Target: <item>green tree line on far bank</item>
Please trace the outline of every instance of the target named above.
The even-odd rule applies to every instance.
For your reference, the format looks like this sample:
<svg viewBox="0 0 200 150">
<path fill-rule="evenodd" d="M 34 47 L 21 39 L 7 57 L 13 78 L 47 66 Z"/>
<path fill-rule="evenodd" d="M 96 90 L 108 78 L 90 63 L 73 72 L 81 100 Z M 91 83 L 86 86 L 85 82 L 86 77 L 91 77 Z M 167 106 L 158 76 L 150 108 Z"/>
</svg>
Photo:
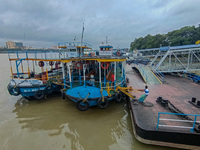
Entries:
<svg viewBox="0 0 200 150">
<path fill-rule="evenodd" d="M 196 41 L 200 40 L 200 25 L 199 27 L 191 26 L 187 26 L 177 30 L 176 30 L 169 32 L 166 34 L 157 34 L 153 36 L 149 34 L 147 36 L 143 37 L 137 38 L 132 42 L 131 43 L 130 47 L 130 51 L 132 51 L 136 49 L 142 49 L 157 48 L 161 46 L 177 46 L 184 45 L 195 44 Z"/>
</svg>

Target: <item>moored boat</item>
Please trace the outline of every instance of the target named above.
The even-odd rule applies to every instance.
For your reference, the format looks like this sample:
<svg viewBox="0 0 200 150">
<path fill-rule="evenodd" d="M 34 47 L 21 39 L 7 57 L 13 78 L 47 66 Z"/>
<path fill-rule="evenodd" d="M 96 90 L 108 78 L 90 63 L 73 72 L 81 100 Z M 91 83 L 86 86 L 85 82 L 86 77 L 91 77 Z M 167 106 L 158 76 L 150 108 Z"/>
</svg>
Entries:
<svg viewBox="0 0 200 150">
<path fill-rule="evenodd" d="M 62 94 L 64 99 L 66 97 L 72 101 L 76 102 L 77 108 L 82 111 L 86 110 L 92 106 L 97 106 L 100 108 L 106 108 L 111 100 L 115 99 L 120 102 L 124 95 L 120 90 L 119 92 L 119 87 L 126 87 L 125 78 L 125 71 L 126 59 L 123 57 L 112 57 L 112 51 L 113 47 L 109 45 L 100 46 L 99 56 L 93 56 L 91 55 L 87 56 L 79 54 L 79 57 L 75 58 L 62 59 L 62 62 L 66 64 L 63 72 L 64 84 L 64 88 Z"/>
<path fill-rule="evenodd" d="M 54 58 L 49 59 L 47 58 L 48 54 L 49 53 L 40 52 L 36 51 L 26 52 L 13 51 L 9 53 L 8 54 L 10 63 L 11 73 L 11 78 L 10 82 L 7 87 L 8 91 L 11 95 L 16 96 L 20 95 L 24 97 L 29 100 L 34 99 L 41 99 L 46 96 L 50 94 L 55 92 L 59 92 L 62 87 L 63 86 L 58 83 L 61 83 L 61 76 L 62 74 L 59 59 L 52 59 Z M 16 67 L 15 69 L 13 66 L 13 62 L 15 63 Z M 44 55 L 44 57 L 41 56 Z"/>
</svg>

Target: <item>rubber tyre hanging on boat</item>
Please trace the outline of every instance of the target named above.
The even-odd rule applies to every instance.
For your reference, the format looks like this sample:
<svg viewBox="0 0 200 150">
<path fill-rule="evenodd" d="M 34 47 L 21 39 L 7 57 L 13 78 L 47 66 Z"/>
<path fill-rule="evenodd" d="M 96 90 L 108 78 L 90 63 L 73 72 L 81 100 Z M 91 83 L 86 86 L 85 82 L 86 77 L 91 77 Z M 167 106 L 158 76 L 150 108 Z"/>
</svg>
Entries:
<svg viewBox="0 0 200 150">
<path fill-rule="evenodd" d="M 46 94 L 51 94 L 53 91 L 52 86 L 49 85 L 45 87 L 44 92 Z"/>
<path fill-rule="evenodd" d="M 18 96 L 20 94 L 20 90 L 19 87 L 17 87 L 11 86 L 10 83 L 7 87 L 8 91 L 10 94 L 11 95 Z"/>
<path fill-rule="evenodd" d="M 87 100 L 84 102 L 83 103 L 84 100 L 83 99 L 79 99 L 76 104 L 77 108 L 81 111 L 86 111 L 89 107 L 89 102 Z"/>
<path fill-rule="evenodd" d="M 24 98 L 28 100 L 29 101 L 31 101 L 35 98 L 32 96 L 25 96 Z"/>
<path fill-rule="evenodd" d="M 106 98 L 104 98 L 104 102 L 103 103 L 102 98 L 100 98 L 97 102 L 98 107 L 101 109 L 103 109 L 107 107 L 109 103 L 109 100 Z"/>
<path fill-rule="evenodd" d="M 123 93 L 122 94 L 122 101 L 123 99 L 126 103 L 127 101 L 129 97 L 129 96 Z"/>
<path fill-rule="evenodd" d="M 121 102 L 122 98 L 122 92 L 120 91 L 115 94 L 115 98 L 117 102 Z"/>
<path fill-rule="evenodd" d="M 37 90 L 34 95 L 34 98 L 38 100 L 42 99 L 43 98 L 45 94 L 44 90 Z"/>
<path fill-rule="evenodd" d="M 66 96 L 65 95 L 65 91 L 61 90 L 61 95 L 63 100 L 64 100 Z"/>
</svg>

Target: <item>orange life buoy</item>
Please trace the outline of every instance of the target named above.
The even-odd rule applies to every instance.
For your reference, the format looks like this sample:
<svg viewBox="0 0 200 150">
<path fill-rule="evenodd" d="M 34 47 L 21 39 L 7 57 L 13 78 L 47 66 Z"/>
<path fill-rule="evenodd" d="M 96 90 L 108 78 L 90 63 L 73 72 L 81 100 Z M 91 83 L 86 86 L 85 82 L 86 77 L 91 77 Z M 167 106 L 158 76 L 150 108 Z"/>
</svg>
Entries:
<svg viewBox="0 0 200 150">
<path fill-rule="evenodd" d="M 109 63 L 108 62 L 105 62 L 101 63 L 101 68 L 103 69 L 107 69 L 109 67 Z M 103 65 L 106 64 L 106 66 Z"/>
<path fill-rule="evenodd" d="M 53 61 L 49 61 L 49 65 L 52 66 L 54 65 L 54 62 Z"/>
<path fill-rule="evenodd" d="M 60 61 L 56 61 L 57 65 L 60 65 L 62 63 Z"/>
<path fill-rule="evenodd" d="M 78 69 L 82 69 L 83 68 L 83 64 L 81 62 L 77 62 L 75 65 L 76 68 Z"/>
<path fill-rule="evenodd" d="M 119 57 L 121 53 L 119 51 L 116 53 Z"/>
<path fill-rule="evenodd" d="M 44 62 L 43 61 L 39 61 L 38 65 L 41 67 L 45 66 L 44 65 Z"/>
<path fill-rule="evenodd" d="M 91 56 L 95 56 L 95 53 L 93 52 L 92 51 Z"/>
</svg>

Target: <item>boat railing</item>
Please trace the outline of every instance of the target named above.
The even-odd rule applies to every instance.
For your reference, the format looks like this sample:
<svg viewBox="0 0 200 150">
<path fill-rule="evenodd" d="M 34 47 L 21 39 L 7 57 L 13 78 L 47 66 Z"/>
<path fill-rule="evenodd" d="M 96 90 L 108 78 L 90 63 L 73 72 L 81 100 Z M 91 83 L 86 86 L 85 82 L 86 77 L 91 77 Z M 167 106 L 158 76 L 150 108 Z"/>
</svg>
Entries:
<svg viewBox="0 0 200 150">
<path fill-rule="evenodd" d="M 14 51 L 10 51 L 8 52 L 9 58 L 10 59 L 15 59 L 13 60 L 20 59 L 28 59 L 26 60 L 30 59 L 41 60 L 39 59 L 47 60 L 51 61 L 55 59 L 60 60 L 58 59 L 75 58 L 85 56 L 86 56 L 84 53 L 80 55 L 76 52 L 69 52 L 63 49 L 59 50 L 49 51 L 41 51 L 37 50 L 33 51 L 25 51 L 27 50 L 22 51 L 18 50 Z M 92 57 L 96 55 L 96 52 L 91 52 L 87 54 L 87 56 Z"/>
<path fill-rule="evenodd" d="M 93 46 L 85 42 L 61 42 L 63 43 L 58 43 L 58 47 L 63 48 L 65 48 L 69 46 L 84 46 L 91 47 Z"/>
<path fill-rule="evenodd" d="M 146 74 L 144 69 L 143 69 L 142 65 L 138 64 L 139 68 L 139 70 L 142 76 L 146 83 L 148 82 L 148 78 L 147 74 Z"/>
<path fill-rule="evenodd" d="M 58 50 L 50 51 L 31 50 L 22 50 L 24 51 L 18 50 L 14 50 L 16 51 L 10 51 L 8 52 L 9 58 L 10 59 L 20 59 L 22 58 L 29 59 L 27 58 L 32 59 L 57 59 L 61 58 L 62 54 L 63 53 Z"/>
<path fill-rule="evenodd" d="M 199 117 L 198 120 L 200 117 L 200 115 L 196 114 L 190 114 L 174 113 L 162 112 L 158 112 L 157 126 L 156 129 L 158 130 L 159 127 L 171 128 L 186 129 L 191 129 L 189 130 L 193 133 L 195 126 L 200 123 L 200 121 L 197 121 L 197 117 Z M 185 120 L 175 119 L 171 119 L 172 117 L 170 116 L 182 116 L 180 117 L 186 116 L 190 116 L 194 117 L 193 121 L 192 119 Z M 166 117 L 161 118 L 160 116 L 162 115 Z M 167 118 L 168 114 L 171 118 Z M 171 125 L 174 123 L 176 123 L 175 125 Z M 163 124 L 159 123 L 162 122 Z M 178 122 L 178 126 L 177 124 Z M 190 125 L 192 126 L 189 126 Z"/>
<path fill-rule="evenodd" d="M 118 86 L 122 86 L 122 85 L 125 81 L 121 79 L 119 79 L 114 82 L 108 80 L 104 81 L 102 80 L 101 84 L 100 86 L 99 82 L 100 84 L 99 79 L 98 77 L 94 77 L 95 81 L 94 80 L 94 85 L 99 88 L 105 89 L 108 87 L 106 86 L 109 81 L 109 84 L 110 88 L 114 89 Z M 84 76 L 74 76 L 72 77 L 73 81 L 72 79 L 70 86 L 66 86 L 68 87 L 72 87 L 71 88 L 73 87 L 82 86 L 84 85 Z M 89 80 L 87 80 L 91 78 L 90 77 L 86 77 L 86 86 Z M 66 85 L 70 83 L 70 81 L 69 80 L 65 80 L 65 83 Z M 113 83 L 115 84 L 112 84 Z"/>
<path fill-rule="evenodd" d="M 161 82 L 164 83 L 164 76 L 156 67 L 152 66 L 152 70 L 151 68 L 152 71 Z"/>
</svg>

